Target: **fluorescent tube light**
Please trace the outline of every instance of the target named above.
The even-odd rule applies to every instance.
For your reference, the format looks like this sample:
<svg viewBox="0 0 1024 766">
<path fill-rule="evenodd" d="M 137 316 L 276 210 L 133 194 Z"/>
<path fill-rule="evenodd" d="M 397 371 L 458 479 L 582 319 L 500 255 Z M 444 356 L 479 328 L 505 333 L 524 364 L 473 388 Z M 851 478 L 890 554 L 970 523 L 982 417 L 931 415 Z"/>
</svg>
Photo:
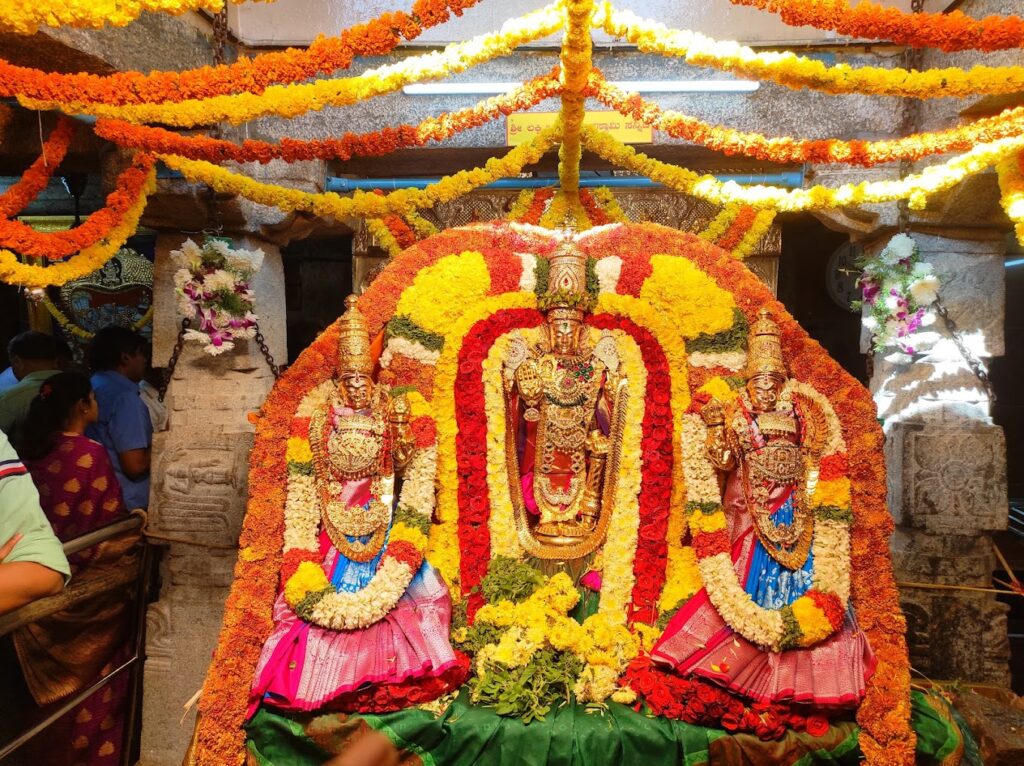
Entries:
<svg viewBox="0 0 1024 766">
<path fill-rule="evenodd" d="M 757 91 L 761 84 L 757 81 L 737 80 L 671 80 L 667 81 L 617 81 L 610 84 L 629 92 L 656 93 L 747 93 Z M 408 85 L 401 90 L 407 95 L 493 95 L 502 94 L 521 86 L 521 83 L 507 82 L 439 82 Z"/>
</svg>

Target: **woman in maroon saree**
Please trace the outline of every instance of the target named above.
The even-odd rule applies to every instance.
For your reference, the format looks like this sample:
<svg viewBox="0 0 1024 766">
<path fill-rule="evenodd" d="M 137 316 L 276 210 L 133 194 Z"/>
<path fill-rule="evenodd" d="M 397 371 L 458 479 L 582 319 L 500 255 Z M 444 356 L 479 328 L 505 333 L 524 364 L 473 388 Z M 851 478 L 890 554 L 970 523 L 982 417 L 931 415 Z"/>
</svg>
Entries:
<svg viewBox="0 0 1024 766">
<path fill-rule="evenodd" d="M 30 408 L 22 454 L 39 492 L 41 505 L 59 540 L 68 541 L 126 515 L 119 485 L 104 447 L 83 435 L 86 427 L 97 419 L 98 410 L 88 377 L 77 373 L 59 373 L 43 383 Z M 38 705 L 45 706 L 76 694 L 125 661 L 130 654 L 132 582 L 126 583 L 18 630 L 13 640 L 29 691 Z M 124 672 L 61 719 L 30 747 L 50 764 L 112 765 L 121 763 L 123 724 L 129 677 Z M 137 532 L 106 541 L 69 557 L 73 581 L 99 579 L 129 567 L 138 569 Z"/>
</svg>

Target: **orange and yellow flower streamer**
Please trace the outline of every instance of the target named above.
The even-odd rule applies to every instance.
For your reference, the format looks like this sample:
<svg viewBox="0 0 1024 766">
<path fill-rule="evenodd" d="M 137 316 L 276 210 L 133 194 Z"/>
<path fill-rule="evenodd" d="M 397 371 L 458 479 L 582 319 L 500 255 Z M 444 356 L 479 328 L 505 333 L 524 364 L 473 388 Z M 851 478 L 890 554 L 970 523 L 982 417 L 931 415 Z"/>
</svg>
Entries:
<svg viewBox="0 0 1024 766">
<path fill-rule="evenodd" d="M 610 9 L 598 19 L 605 32 L 635 45 L 643 52 L 683 58 L 688 64 L 730 72 L 742 78 L 769 81 L 793 89 L 808 88 L 833 94 L 850 93 L 907 97 L 919 99 L 1014 93 L 1024 89 L 1024 66 L 993 67 L 979 65 L 967 70 L 953 67 L 920 71 L 897 68 L 834 66 L 789 52 L 759 52 L 733 41 L 717 40 L 692 31 L 673 30 L 660 23 L 641 18 L 631 12 Z"/>
<path fill-rule="evenodd" d="M 806 189 L 786 189 L 764 185 L 742 186 L 733 182 L 723 182 L 710 175 L 704 175 L 653 159 L 603 133 L 585 125 L 582 132 L 584 146 L 613 164 L 641 174 L 672 188 L 718 204 L 742 203 L 759 208 L 773 208 L 779 211 L 795 212 L 906 199 L 914 210 L 924 207 L 929 196 L 953 187 L 968 177 L 993 166 L 1003 159 L 1024 148 L 1024 136 L 1017 136 L 979 145 L 971 150 L 944 163 L 926 168 L 921 172 L 896 180 L 847 184 L 834 188 L 816 186 Z"/>
<path fill-rule="evenodd" d="M 429 208 L 440 202 L 449 201 L 500 178 L 517 175 L 525 167 L 538 161 L 561 137 L 561 125 L 557 123 L 543 131 L 533 140 L 513 148 L 503 157 L 490 159 L 483 168 L 461 171 L 423 189 L 401 189 L 382 195 L 357 191 L 351 198 L 332 193 L 310 193 L 256 181 L 207 162 L 187 159 L 171 155 L 160 155 L 160 159 L 171 168 L 179 171 L 191 181 L 206 184 L 223 193 L 240 195 L 255 202 L 289 211 L 305 211 L 329 218 L 340 219 L 350 216 L 380 218 L 393 213 L 408 214 L 420 208 Z"/>
<path fill-rule="evenodd" d="M 729 0 L 732 4 L 756 8 L 777 14 L 789 26 L 812 26 L 818 29 L 834 31 L 855 38 L 876 39 L 916 47 L 932 47 L 948 52 L 970 50 L 991 51 L 1022 47 L 1024 43 L 1024 19 L 1018 16 L 989 16 L 983 19 L 974 19 L 959 11 L 928 13 L 906 13 L 898 8 L 862 0 L 852 7 L 848 0 Z"/>
<path fill-rule="evenodd" d="M 68 230 L 42 234 L 20 220 L 0 219 L 0 248 L 9 248 L 24 256 L 57 260 L 104 243 L 111 239 L 111 232 L 122 227 L 126 219 L 131 217 L 140 199 L 145 200 L 146 196 L 145 188 L 149 182 L 155 162 L 153 155 L 137 154 L 133 161 L 119 176 L 116 187 L 107 197 L 106 206 L 93 213 L 80 225 Z"/>
<path fill-rule="evenodd" d="M 328 107 L 344 106 L 396 91 L 408 84 L 428 79 L 438 79 L 512 52 L 519 46 L 550 35 L 561 27 L 562 19 L 556 3 L 507 22 L 498 31 L 448 45 L 444 50 L 411 57 L 348 78 L 320 79 L 313 82 L 270 86 L 261 93 L 243 92 L 189 99 L 173 103 L 148 103 L 126 104 L 89 102 L 77 98 L 67 101 L 32 98 L 18 93 L 18 101 L 27 108 L 42 110 L 58 109 L 68 114 L 83 114 L 123 120 L 134 123 L 157 123 L 178 127 L 190 127 L 225 122 L 238 124 L 265 116 L 292 118 Z"/>
<path fill-rule="evenodd" d="M 99 4 L 93 0 L 37 0 L 27 3 L 22 0 L 0 0 L 0 30 L 24 34 L 34 34 L 40 26 L 58 27 L 65 26 L 97 29 L 107 26 L 123 27 L 134 21 L 145 12 L 165 13 L 175 15 L 201 10 L 216 13 L 224 8 L 226 0 L 116 0 Z M 232 0 L 233 3 L 240 4 L 246 0 Z M 274 0 L 255 0 L 269 2 Z"/>
<path fill-rule="evenodd" d="M 23 210 L 47 185 L 54 172 L 63 160 L 72 140 L 73 132 L 73 123 L 62 116 L 58 121 L 57 125 L 43 145 L 40 155 L 18 180 L 0 196 L 0 218 L 7 219 Z"/>
<path fill-rule="evenodd" d="M 63 102 L 75 101 L 117 104 L 134 104 L 150 102 L 173 102 L 241 92 L 261 93 L 270 85 L 296 82 L 348 68 L 356 55 L 377 56 L 387 54 L 404 41 L 413 41 L 425 30 L 446 22 L 453 12 L 457 17 L 480 0 L 415 0 L 410 12 L 388 12 L 366 23 L 348 28 L 335 37 L 315 39 L 308 48 L 263 53 L 251 58 L 243 58 L 231 64 L 182 71 L 120 72 L 104 75 L 82 73 L 66 74 L 16 66 L 0 59 L 0 97 L 22 96 L 46 101 Z"/>
<path fill-rule="evenodd" d="M 135 231 L 146 205 L 148 197 L 156 188 L 156 170 L 150 167 L 140 193 L 114 228 L 109 231 L 105 238 L 86 248 L 66 261 L 48 266 L 34 265 L 22 263 L 17 254 L 0 248 L 0 281 L 27 287 L 42 288 L 49 286 L 58 286 L 93 272 L 113 257 Z"/>
<path fill-rule="evenodd" d="M 1009 109 L 999 114 L 946 130 L 922 133 L 890 140 L 877 141 L 828 139 L 810 140 L 787 137 L 770 137 L 757 133 L 745 132 L 709 123 L 671 110 L 667 110 L 635 93 L 627 93 L 605 80 L 596 69 L 591 76 L 587 93 L 610 108 L 632 117 L 671 136 L 689 141 L 728 155 L 736 154 L 777 163 L 840 163 L 870 167 L 878 164 L 900 161 L 915 161 L 928 156 L 967 151 L 978 144 L 1021 135 L 1024 131 L 1024 107 Z"/>
<path fill-rule="evenodd" d="M 160 154 L 174 154 L 190 159 L 220 163 L 225 161 L 266 163 L 276 159 L 292 162 L 315 160 L 348 160 L 353 157 L 382 156 L 404 148 L 420 147 L 432 142 L 443 141 L 462 131 L 483 125 L 503 115 L 530 109 L 545 99 L 560 94 L 561 87 L 556 74 L 552 72 L 535 78 L 505 94 L 486 99 L 471 107 L 425 119 L 417 125 L 401 125 L 361 134 L 348 133 L 336 139 L 301 141 L 284 137 L 279 144 L 249 139 L 240 144 L 203 135 L 186 135 L 157 127 L 135 125 L 121 120 L 100 119 L 96 124 L 95 134 L 124 148 L 138 149 Z"/>
</svg>

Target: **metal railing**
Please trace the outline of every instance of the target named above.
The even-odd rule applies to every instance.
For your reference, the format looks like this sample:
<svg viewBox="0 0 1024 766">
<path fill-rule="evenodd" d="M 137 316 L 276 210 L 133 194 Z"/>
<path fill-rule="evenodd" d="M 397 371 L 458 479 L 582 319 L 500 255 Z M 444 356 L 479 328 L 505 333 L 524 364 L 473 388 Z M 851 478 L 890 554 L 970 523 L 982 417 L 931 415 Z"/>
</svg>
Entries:
<svg viewBox="0 0 1024 766">
<path fill-rule="evenodd" d="M 1009 517 L 1008 530 L 1017 536 L 1024 538 L 1024 498 L 1011 498 L 1009 502 Z"/>
<path fill-rule="evenodd" d="M 35 601 L 0 618 L 0 636 L 7 635 L 22 627 L 135 581 L 134 626 L 131 657 L 77 694 L 67 699 L 60 705 L 9 741 L 0 746 L 0 762 L 126 671 L 131 674 L 123 735 L 122 764 L 129 766 L 133 741 L 137 726 L 137 713 L 142 681 L 141 665 L 143 656 L 146 614 L 152 565 L 154 561 L 152 547 L 140 536 L 141 554 L 138 568 L 128 567 L 116 570 L 110 575 L 76 583 L 74 579 L 61 593 Z M 129 532 L 144 529 L 145 512 L 137 511 L 126 519 L 115 522 L 64 543 L 64 554 L 69 556 Z"/>
</svg>

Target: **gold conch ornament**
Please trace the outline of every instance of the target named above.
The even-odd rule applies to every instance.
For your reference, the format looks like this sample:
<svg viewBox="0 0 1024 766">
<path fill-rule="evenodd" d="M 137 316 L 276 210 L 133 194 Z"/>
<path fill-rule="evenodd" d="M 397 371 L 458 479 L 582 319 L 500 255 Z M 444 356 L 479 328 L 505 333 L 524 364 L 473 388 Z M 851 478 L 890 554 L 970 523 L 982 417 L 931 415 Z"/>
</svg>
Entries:
<svg viewBox="0 0 1024 766">
<path fill-rule="evenodd" d="M 788 376 L 782 352 L 779 327 L 771 317 L 771 312 L 766 308 L 762 308 L 758 313 L 758 317 L 753 324 L 749 333 L 747 367 L 746 373 L 748 378 L 752 378 L 757 375 L 768 374 L 785 380 Z"/>
<path fill-rule="evenodd" d="M 546 293 L 540 298 L 539 308 L 553 318 L 569 318 L 582 320 L 585 312 L 592 307 L 593 299 L 587 290 L 587 280 L 586 275 L 587 257 L 573 242 L 563 242 L 549 261 L 549 267 Z"/>
<path fill-rule="evenodd" d="M 351 295 L 345 299 L 346 310 L 340 319 L 338 366 L 339 376 L 358 374 L 372 375 L 373 363 L 370 352 L 369 332 L 367 322 L 357 307 L 357 296 Z"/>
</svg>

